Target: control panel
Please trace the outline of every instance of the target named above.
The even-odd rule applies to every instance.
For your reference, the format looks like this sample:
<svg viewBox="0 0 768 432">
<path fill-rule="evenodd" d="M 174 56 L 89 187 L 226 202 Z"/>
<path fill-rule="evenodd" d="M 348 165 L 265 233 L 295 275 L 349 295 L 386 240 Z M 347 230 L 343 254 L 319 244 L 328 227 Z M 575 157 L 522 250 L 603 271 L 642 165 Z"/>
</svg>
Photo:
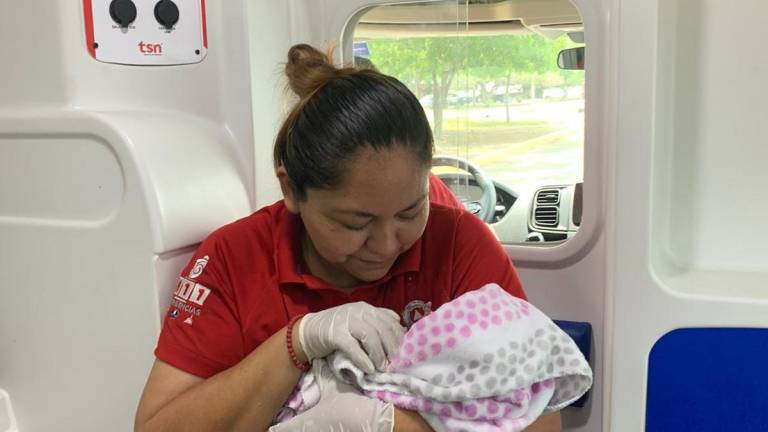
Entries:
<svg viewBox="0 0 768 432">
<path fill-rule="evenodd" d="M 132 65 L 175 65 L 197 63 L 203 60 L 207 53 L 207 38 L 205 8 L 205 0 L 83 0 L 85 29 L 87 48 L 92 57 L 102 62 Z"/>
</svg>

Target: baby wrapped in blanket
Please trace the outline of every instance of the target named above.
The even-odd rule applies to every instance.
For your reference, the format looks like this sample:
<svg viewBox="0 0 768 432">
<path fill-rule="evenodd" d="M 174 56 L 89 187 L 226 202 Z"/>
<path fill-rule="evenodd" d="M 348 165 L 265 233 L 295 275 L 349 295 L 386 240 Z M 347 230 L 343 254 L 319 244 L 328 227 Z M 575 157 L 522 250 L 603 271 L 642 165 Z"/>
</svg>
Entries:
<svg viewBox="0 0 768 432">
<path fill-rule="evenodd" d="M 592 383 L 591 369 L 571 338 L 540 311 L 526 301 L 511 296 L 494 283 L 475 291 L 469 292 L 445 304 L 413 325 L 403 339 L 398 357 L 392 360 L 386 373 L 364 374 L 339 352 L 323 359 L 338 378 L 357 387 L 362 393 L 405 409 L 418 411 L 435 431 L 521 431 L 543 413 L 560 409 L 575 401 L 589 389 Z M 283 421 L 313 406 L 318 401 L 319 393 L 310 370 L 300 381 L 286 405 L 278 416 L 278 421 Z"/>
</svg>

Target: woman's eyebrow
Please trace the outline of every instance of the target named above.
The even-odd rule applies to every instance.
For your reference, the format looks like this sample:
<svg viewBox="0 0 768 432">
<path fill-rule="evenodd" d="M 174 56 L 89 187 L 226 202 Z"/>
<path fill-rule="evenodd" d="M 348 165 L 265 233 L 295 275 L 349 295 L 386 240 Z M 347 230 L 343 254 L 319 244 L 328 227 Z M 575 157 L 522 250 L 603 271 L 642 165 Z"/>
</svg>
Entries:
<svg viewBox="0 0 768 432">
<path fill-rule="evenodd" d="M 359 217 L 368 218 L 374 218 L 375 215 L 363 211 L 348 209 L 334 209 L 333 212 L 338 213 L 347 214 Z M 413 203 L 404 209 L 399 211 L 398 213 L 406 212 L 415 208 L 421 204 L 427 197 L 426 193 L 420 197 Z"/>
</svg>

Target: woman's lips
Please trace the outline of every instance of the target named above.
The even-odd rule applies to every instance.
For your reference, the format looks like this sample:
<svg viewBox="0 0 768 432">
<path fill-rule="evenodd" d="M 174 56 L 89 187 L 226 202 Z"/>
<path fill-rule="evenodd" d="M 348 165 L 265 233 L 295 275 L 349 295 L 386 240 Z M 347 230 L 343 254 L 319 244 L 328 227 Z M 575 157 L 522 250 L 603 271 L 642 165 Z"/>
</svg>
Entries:
<svg viewBox="0 0 768 432">
<path fill-rule="evenodd" d="M 358 258 L 359 261 L 364 264 L 368 266 L 375 267 L 382 267 L 386 265 L 391 261 L 387 260 L 368 260 L 360 258 Z"/>
</svg>

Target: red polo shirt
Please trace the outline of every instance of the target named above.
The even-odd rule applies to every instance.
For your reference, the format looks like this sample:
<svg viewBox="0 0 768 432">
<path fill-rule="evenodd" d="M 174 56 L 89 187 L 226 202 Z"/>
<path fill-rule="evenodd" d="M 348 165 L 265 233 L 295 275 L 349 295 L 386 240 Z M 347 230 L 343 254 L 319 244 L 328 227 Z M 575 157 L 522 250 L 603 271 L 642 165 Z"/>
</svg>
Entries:
<svg viewBox="0 0 768 432">
<path fill-rule="evenodd" d="M 380 280 L 362 285 L 349 295 L 302 270 L 300 263 L 300 239 L 303 228 L 299 217 L 288 212 L 280 201 L 238 221 L 218 229 L 204 241 L 182 273 L 164 324 L 155 353 L 158 358 L 184 371 L 206 378 L 235 365 L 266 339 L 286 325 L 292 316 L 322 310 L 349 302 L 362 301 L 407 315 L 406 321 L 419 313 L 432 310 L 467 291 L 477 289 L 487 283 L 496 282 L 514 296 L 525 298 L 517 273 L 502 247 L 486 225 L 468 212 L 432 203 L 425 233 L 412 247 L 401 255 L 385 277 Z"/>
<path fill-rule="evenodd" d="M 447 185 L 435 175 L 430 173 L 428 178 L 429 184 L 429 199 L 431 203 L 435 203 L 445 205 L 445 206 L 463 209 L 463 205 Z"/>
</svg>

